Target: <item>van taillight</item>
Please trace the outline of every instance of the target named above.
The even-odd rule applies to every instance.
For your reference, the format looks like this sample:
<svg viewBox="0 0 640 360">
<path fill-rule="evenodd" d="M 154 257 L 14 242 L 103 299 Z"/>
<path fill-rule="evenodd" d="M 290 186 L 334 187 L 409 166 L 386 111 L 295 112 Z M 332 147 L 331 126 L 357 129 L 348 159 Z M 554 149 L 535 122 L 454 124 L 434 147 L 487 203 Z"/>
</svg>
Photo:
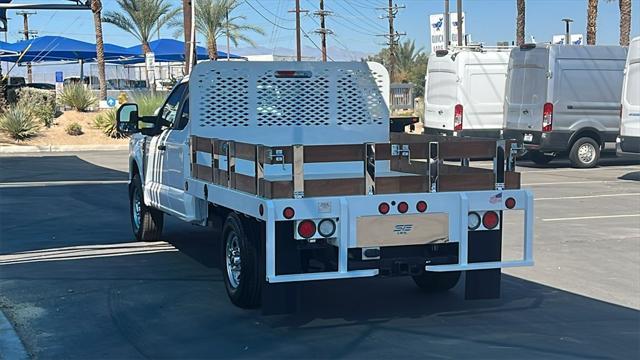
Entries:
<svg viewBox="0 0 640 360">
<path fill-rule="evenodd" d="M 545 103 L 543 109 L 542 131 L 544 132 L 548 132 L 552 131 L 553 115 L 553 104 L 551 103 Z"/>
<path fill-rule="evenodd" d="M 460 104 L 456 104 L 454 110 L 454 131 L 461 131 L 463 128 L 463 106 Z"/>
</svg>

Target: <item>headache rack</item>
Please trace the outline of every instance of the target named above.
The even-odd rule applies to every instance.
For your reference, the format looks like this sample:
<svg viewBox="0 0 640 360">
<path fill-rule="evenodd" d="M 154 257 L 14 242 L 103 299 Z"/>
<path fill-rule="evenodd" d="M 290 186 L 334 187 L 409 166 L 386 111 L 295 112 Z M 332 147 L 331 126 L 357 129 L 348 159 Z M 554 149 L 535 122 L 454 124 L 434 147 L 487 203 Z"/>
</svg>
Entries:
<svg viewBox="0 0 640 360">
<path fill-rule="evenodd" d="M 215 139 L 192 136 L 190 143 L 192 178 L 269 199 L 408 193 L 520 189 L 520 174 L 514 170 L 518 147 L 514 141 L 457 137 L 448 137 L 420 134 L 392 133 L 388 143 L 268 146 L 239 142 L 227 139 Z M 326 164 L 325 170 L 305 178 L 305 164 Z M 360 173 L 343 173 L 333 170 L 337 163 L 348 163 L 352 169 L 362 168 Z M 493 159 L 493 168 L 470 167 L 470 160 L 487 160 Z M 280 174 L 270 176 L 266 168 L 271 165 L 279 165 Z"/>
</svg>

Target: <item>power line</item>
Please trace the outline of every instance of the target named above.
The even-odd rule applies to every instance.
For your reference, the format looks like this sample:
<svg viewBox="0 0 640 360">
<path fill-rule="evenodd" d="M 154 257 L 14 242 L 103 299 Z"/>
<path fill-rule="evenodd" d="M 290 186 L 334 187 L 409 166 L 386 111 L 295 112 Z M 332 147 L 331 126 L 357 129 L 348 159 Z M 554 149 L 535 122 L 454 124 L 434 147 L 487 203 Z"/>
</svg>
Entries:
<svg viewBox="0 0 640 360">
<path fill-rule="evenodd" d="M 266 7 L 258 0 L 255 0 L 256 3 L 266 11 L 270 14 L 277 20 L 291 22 L 295 21 L 294 20 L 285 18 L 280 16 L 275 13 L 274 13 L 271 11 Z"/>
<path fill-rule="evenodd" d="M 354 11 L 358 12 L 358 10 L 353 7 L 349 2 L 337 2 L 335 3 L 339 6 L 349 14 L 355 18 L 353 19 L 361 20 L 364 25 L 369 25 L 371 29 L 378 32 L 384 30 L 384 26 L 376 22 L 365 16 L 359 15 L 353 12 L 346 7 L 345 4 L 351 7 Z M 362 21 L 362 20 L 366 20 L 367 21 Z"/>
<path fill-rule="evenodd" d="M 322 50 L 313 40 L 305 30 L 301 27 L 300 28 L 302 32 L 305 36 L 305 37 L 309 39 L 309 40 L 318 50 L 322 51 Z M 327 55 L 327 57 L 330 59 L 328 60 L 334 61 L 334 59 Z"/>
<path fill-rule="evenodd" d="M 268 18 L 264 15 L 257 9 L 247 0 L 245 0 L 245 3 L 248 5 L 257 13 L 264 19 L 273 25 L 281 29 L 292 31 L 293 31 L 297 30 L 293 28 L 288 28 L 277 24 Z"/>
</svg>

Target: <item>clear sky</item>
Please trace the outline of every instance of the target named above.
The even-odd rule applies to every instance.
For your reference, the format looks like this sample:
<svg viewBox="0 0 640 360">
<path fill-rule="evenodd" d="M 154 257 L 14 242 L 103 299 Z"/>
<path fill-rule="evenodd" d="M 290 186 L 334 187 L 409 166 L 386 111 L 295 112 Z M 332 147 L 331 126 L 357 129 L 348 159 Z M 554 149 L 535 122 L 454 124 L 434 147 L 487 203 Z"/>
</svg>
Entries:
<svg viewBox="0 0 640 360">
<path fill-rule="evenodd" d="M 387 20 L 379 18 L 384 12 L 374 8 L 385 6 L 386 0 L 325 0 L 325 7 L 335 13 L 327 19 L 327 27 L 333 30 L 335 34 L 329 37 L 328 45 L 346 50 L 371 53 L 379 50 L 385 40 L 377 35 L 388 30 Z M 463 4 L 466 15 L 466 29 L 474 41 L 494 45 L 498 41 L 512 41 L 515 36 L 516 0 L 464 0 Z M 562 18 L 569 17 L 573 19 L 572 32 L 586 34 L 586 16 L 587 0 L 527 0 L 526 28 L 527 40 L 533 35 L 538 42 L 551 40 L 552 35 L 565 33 Z M 247 22 L 257 24 L 265 30 L 266 36 L 254 35 L 258 44 L 271 49 L 277 47 L 294 48 L 295 34 L 291 29 L 294 25 L 294 14 L 287 12 L 295 6 L 293 0 L 247 0 L 236 11 L 247 18 Z M 40 35 L 60 35 L 87 41 L 95 41 L 92 14 L 88 11 L 40 11 L 29 19 L 31 29 L 38 30 Z M 396 3 L 407 6 L 399 12 L 396 22 L 397 31 L 408 33 L 403 39 L 414 39 L 419 47 L 429 48 L 429 38 L 428 15 L 442 12 L 443 0 L 403 0 Z M 618 44 L 619 14 L 617 1 L 609 2 L 600 0 L 597 39 L 599 44 Z M 109 24 L 104 24 L 104 41 L 125 46 L 135 45 L 135 40 L 129 35 Z M 9 41 L 14 41 L 22 37 L 18 33 L 22 28 L 22 18 L 17 16 L 14 11 L 9 11 Z M 632 37 L 640 35 L 640 0 L 632 0 Z M 306 14 L 302 21 L 302 28 L 319 44 L 318 37 L 311 32 L 318 27 L 315 18 Z M 317 9 L 319 0 L 301 0 L 302 8 L 313 11 Z M 14 3 L 28 3 L 65 2 L 64 0 L 14 0 Z M 117 10 L 116 0 L 102 0 L 106 10 Z M 161 37 L 171 37 L 173 30 L 162 29 Z M 178 7 L 182 0 L 167 0 Z M 314 46 L 308 39 L 303 39 L 305 45 Z M 455 0 L 451 0 L 451 11 L 455 10 Z"/>
</svg>

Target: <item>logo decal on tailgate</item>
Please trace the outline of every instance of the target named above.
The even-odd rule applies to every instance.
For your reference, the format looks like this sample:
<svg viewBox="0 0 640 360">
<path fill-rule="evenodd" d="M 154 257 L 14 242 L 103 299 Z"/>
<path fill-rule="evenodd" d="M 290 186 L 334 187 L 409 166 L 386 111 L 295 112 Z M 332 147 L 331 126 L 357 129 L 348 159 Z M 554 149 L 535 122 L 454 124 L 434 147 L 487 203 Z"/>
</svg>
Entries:
<svg viewBox="0 0 640 360">
<path fill-rule="evenodd" d="M 405 235 L 409 233 L 413 228 L 413 224 L 397 224 L 399 225 L 395 225 L 394 230 L 393 230 L 396 235 Z"/>
</svg>

